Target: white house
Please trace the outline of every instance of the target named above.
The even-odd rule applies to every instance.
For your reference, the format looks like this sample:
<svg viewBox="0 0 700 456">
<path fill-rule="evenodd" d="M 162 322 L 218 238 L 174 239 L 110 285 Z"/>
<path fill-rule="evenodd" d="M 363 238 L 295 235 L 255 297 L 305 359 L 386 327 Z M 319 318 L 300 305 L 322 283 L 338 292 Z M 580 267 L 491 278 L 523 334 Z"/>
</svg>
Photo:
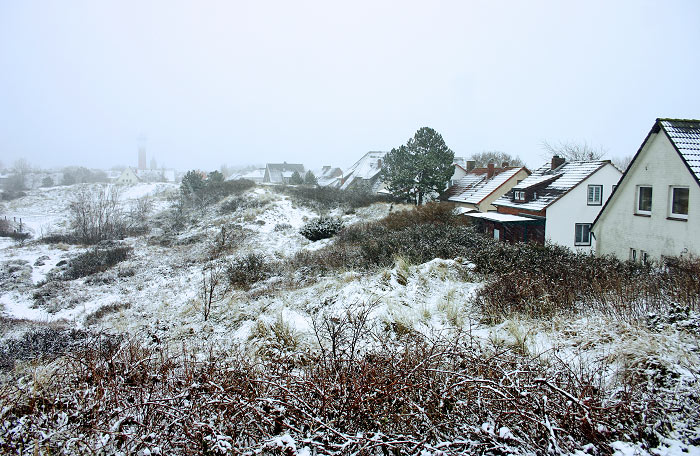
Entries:
<svg viewBox="0 0 700 456">
<path fill-rule="evenodd" d="M 596 251 L 598 255 L 613 255 L 621 259 L 644 261 L 648 259 L 659 259 L 664 256 L 700 255 L 700 120 L 657 119 L 623 176 L 619 184 L 596 220 L 592 229 L 596 239 Z"/>
<path fill-rule="evenodd" d="M 603 205 L 612 192 L 622 173 L 607 160 L 567 162 L 558 156 L 554 156 L 551 162 L 534 171 L 531 175 L 513 187 L 511 191 L 492 203 L 498 208 L 498 213 L 512 215 L 505 220 L 489 220 L 486 224 L 488 229 L 493 229 L 494 237 L 510 241 L 551 242 L 576 250 L 588 252 L 595 251 L 595 239 L 590 233 L 591 227 Z"/>
<path fill-rule="evenodd" d="M 115 182 L 122 185 L 132 185 L 141 182 L 141 180 L 138 176 L 136 171 L 128 166 L 122 171 L 121 175 L 117 178 Z"/>
</svg>

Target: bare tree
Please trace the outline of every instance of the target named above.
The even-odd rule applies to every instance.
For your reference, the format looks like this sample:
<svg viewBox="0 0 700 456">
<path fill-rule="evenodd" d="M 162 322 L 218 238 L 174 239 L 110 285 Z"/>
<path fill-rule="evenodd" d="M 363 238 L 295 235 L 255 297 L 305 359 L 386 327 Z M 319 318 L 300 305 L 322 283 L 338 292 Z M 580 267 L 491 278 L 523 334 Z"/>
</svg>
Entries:
<svg viewBox="0 0 700 456">
<path fill-rule="evenodd" d="M 509 166 L 524 166 L 524 162 L 517 156 L 513 156 L 505 152 L 493 150 L 494 151 L 485 151 L 473 154 L 467 159 L 475 162 L 475 166 L 480 167 L 484 167 L 491 163 L 493 163 L 499 166 L 504 163 L 508 163 Z"/>
<path fill-rule="evenodd" d="M 561 141 L 555 144 L 544 140 L 542 142 L 542 147 L 546 152 L 546 156 L 557 155 L 569 161 L 584 161 L 599 160 L 607 154 L 607 149 L 601 146 L 596 146 L 590 145 L 585 141 L 582 143 L 571 141 Z"/>
<path fill-rule="evenodd" d="M 230 288 L 225 285 L 225 268 L 223 264 L 219 262 L 212 262 L 205 265 L 202 270 L 202 288 L 200 293 L 200 297 L 202 302 L 202 314 L 204 321 L 207 321 L 215 304 L 223 300 Z"/>
<path fill-rule="evenodd" d="M 619 157 L 612 158 L 612 162 L 618 169 L 622 171 L 626 171 L 630 164 L 633 158 L 632 154 L 627 156 Z"/>
<path fill-rule="evenodd" d="M 20 191 L 26 189 L 26 176 L 31 172 L 32 168 L 28 161 L 24 159 L 19 159 L 14 162 L 11 171 L 12 171 L 12 175 L 8 180 L 6 184 L 6 189 L 12 191 Z"/>
<path fill-rule="evenodd" d="M 118 238 L 125 234 L 125 225 L 124 215 L 119 200 L 119 190 L 114 186 L 104 186 L 97 189 L 82 189 L 77 192 L 69 204 L 71 226 L 74 230 L 76 235 L 83 243 L 95 243 L 105 240 Z"/>
</svg>

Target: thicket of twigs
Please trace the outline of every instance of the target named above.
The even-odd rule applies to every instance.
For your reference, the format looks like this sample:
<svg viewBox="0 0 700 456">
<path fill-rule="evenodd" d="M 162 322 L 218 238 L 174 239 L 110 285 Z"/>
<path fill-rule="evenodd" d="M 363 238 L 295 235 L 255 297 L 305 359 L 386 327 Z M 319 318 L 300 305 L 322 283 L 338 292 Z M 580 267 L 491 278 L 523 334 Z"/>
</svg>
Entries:
<svg viewBox="0 0 700 456">
<path fill-rule="evenodd" d="M 606 365 L 587 371 L 573 371 L 563 363 L 548 363 L 497 347 L 481 347 L 469 337 L 429 340 L 411 333 L 400 342 L 361 353 L 333 349 L 333 343 L 347 344 L 350 339 L 336 337 L 318 339 L 325 349 L 255 360 L 241 354 L 211 354 L 202 361 L 183 348 L 175 354 L 164 348 L 147 348 L 132 341 L 119 344 L 89 343 L 30 378 L 0 387 L 0 452 L 12 454 L 275 454 L 294 455 L 305 446 L 318 454 L 340 455 L 429 454 L 503 454 L 530 450 L 538 453 L 567 452 L 591 443 L 605 453 L 608 442 L 620 439 L 654 441 L 656 431 L 667 425 L 658 401 L 647 401 L 648 386 L 643 383 L 604 383 Z"/>
</svg>

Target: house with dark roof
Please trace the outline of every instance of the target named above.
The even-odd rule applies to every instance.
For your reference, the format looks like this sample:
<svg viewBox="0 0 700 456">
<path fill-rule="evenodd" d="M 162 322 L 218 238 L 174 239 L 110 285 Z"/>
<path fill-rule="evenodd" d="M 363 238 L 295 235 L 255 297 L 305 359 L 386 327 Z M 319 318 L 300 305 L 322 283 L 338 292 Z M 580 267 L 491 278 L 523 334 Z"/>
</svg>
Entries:
<svg viewBox="0 0 700 456">
<path fill-rule="evenodd" d="M 657 260 L 667 256 L 700 255 L 700 120 L 668 119 L 661 118 L 656 120 L 631 162 L 611 196 L 594 222 L 592 229 L 596 239 L 596 254 L 601 255 L 613 255 L 619 258 L 637 261 Z"/>
<path fill-rule="evenodd" d="M 574 250 L 591 251 L 595 250 L 595 239 L 590 235 L 591 226 L 603 205 L 612 192 L 622 173 L 608 160 L 586 161 L 573 161 L 569 162 L 558 156 L 554 156 L 550 162 L 538 169 L 492 204 L 497 207 L 497 214 L 488 213 L 471 215 L 481 222 L 485 229 L 496 238 L 514 242 L 550 242 L 569 247 Z"/>
<path fill-rule="evenodd" d="M 472 168 L 450 186 L 441 196 L 441 200 L 453 203 L 457 206 L 480 212 L 495 211 L 496 207 L 491 204 L 530 175 L 530 171 L 524 167 L 497 167 L 492 163 L 486 167 Z"/>
<path fill-rule="evenodd" d="M 384 157 L 388 153 L 385 151 L 372 151 L 367 153 L 354 164 L 344 173 L 340 187 L 344 190 L 361 187 L 367 188 L 371 193 L 381 193 L 386 191 L 381 175 Z"/>
<path fill-rule="evenodd" d="M 298 172 L 302 180 L 306 172 L 302 164 L 290 164 L 285 162 L 283 163 L 268 163 L 266 166 L 263 181 L 264 183 L 281 184 L 288 184 L 294 172 Z"/>
</svg>

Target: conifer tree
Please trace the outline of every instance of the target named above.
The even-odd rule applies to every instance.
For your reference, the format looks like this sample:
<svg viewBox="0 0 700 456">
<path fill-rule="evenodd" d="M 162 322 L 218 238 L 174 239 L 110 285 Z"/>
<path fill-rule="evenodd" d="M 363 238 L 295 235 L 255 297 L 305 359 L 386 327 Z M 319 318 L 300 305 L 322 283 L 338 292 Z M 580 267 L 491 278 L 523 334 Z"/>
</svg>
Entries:
<svg viewBox="0 0 700 456">
<path fill-rule="evenodd" d="M 423 204 L 426 197 L 433 193 L 440 193 L 445 189 L 453 173 L 452 162 L 454 158 L 454 154 L 445 143 L 441 135 L 433 129 L 428 127 L 422 127 L 413 136 L 406 144 L 391 150 L 385 157 L 383 168 L 383 174 L 387 188 L 393 195 L 419 205 Z"/>
</svg>

